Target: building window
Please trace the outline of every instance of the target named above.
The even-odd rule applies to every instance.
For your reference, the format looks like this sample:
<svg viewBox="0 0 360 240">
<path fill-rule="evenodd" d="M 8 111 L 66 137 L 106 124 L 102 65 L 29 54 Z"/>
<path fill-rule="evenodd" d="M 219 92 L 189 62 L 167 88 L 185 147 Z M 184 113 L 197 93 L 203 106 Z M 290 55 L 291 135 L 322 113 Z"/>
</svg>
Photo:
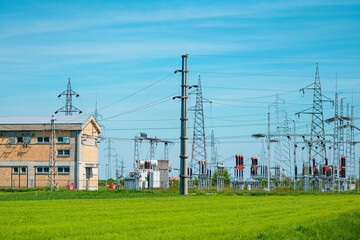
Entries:
<svg viewBox="0 0 360 240">
<path fill-rule="evenodd" d="M 13 172 L 14 174 L 18 174 L 19 172 L 19 168 L 17 167 L 13 167 Z"/>
<path fill-rule="evenodd" d="M 15 144 L 15 137 L 9 137 L 9 144 Z"/>
<path fill-rule="evenodd" d="M 59 149 L 58 152 L 58 156 L 70 156 L 70 150 L 68 149 Z"/>
<path fill-rule="evenodd" d="M 21 172 L 22 174 L 26 174 L 26 167 L 21 167 Z"/>
<path fill-rule="evenodd" d="M 37 173 L 49 173 L 49 167 L 37 167 Z"/>
<path fill-rule="evenodd" d="M 48 174 L 49 172 L 49 167 L 37 167 L 37 173 L 44 174 Z"/>
<path fill-rule="evenodd" d="M 49 143 L 50 141 L 50 137 L 37 137 L 37 142 L 40 143 Z"/>
<path fill-rule="evenodd" d="M 30 144 L 31 142 L 31 137 L 25 137 L 25 144 Z"/>
<path fill-rule="evenodd" d="M 58 167 L 58 173 L 61 173 L 66 174 L 70 173 L 70 167 Z"/>
<path fill-rule="evenodd" d="M 23 142 L 23 137 L 17 137 L 17 142 L 18 144 L 22 144 L 24 141 Z"/>
<path fill-rule="evenodd" d="M 62 137 L 57 137 L 57 142 L 60 143 L 70 143 L 70 137 L 66 137 L 60 136 Z"/>
</svg>

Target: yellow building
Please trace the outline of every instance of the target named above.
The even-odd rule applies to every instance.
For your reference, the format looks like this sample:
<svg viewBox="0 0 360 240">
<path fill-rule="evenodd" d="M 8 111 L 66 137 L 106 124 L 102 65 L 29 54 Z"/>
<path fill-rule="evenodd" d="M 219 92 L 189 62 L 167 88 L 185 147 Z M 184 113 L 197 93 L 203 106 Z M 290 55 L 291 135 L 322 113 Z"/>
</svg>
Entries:
<svg viewBox="0 0 360 240">
<path fill-rule="evenodd" d="M 27 188 L 48 187 L 48 181 L 50 140 L 51 130 L 51 116 L 16 116 L 12 117 L 0 117 L 0 187 L 22 187 Z M 64 188 L 68 185 L 74 184 L 76 189 L 83 190 L 98 190 L 98 171 L 99 167 L 98 158 L 98 134 L 101 133 L 101 128 L 96 121 L 93 116 L 55 116 L 57 160 L 56 164 L 58 173 L 59 187 Z"/>
</svg>

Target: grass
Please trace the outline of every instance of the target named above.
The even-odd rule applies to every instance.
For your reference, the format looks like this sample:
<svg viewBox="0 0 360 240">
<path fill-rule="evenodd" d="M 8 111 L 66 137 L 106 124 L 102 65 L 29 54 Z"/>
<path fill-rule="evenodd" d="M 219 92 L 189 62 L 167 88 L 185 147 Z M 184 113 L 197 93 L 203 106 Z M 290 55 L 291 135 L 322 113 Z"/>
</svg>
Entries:
<svg viewBox="0 0 360 240">
<path fill-rule="evenodd" d="M 47 191 L 43 188 L 34 189 L 28 188 L 17 188 L 13 189 L 9 188 L 0 188 L 0 201 L 32 200 L 49 200 L 72 199 L 106 199 L 129 198 L 141 198 L 164 197 L 174 197 L 179 195 L 179 189 L 176 187 L 171 187 L 170 189 L 165 191 L 159 189 L 135 191 L 136 190 L 107 190 L 103 189 L 98 191 L 70 191 L 63 189 L 53 192 Z M 240 196 L 290 196 L 313 195 L 339 195 L 335 192 L 325 192 L 313 191 L 309 192 L 295 191 L 289 188 L 284 188 L 269 192 L 265 191 L 234 191 L 227 187 L 225 190 L 219 193 L 215 189 L 205 192 L 200 192 L 193 189 L 189 190 L 189 195 L 193 196 L 200 195 L 217 195 Z M 345 192 L 342 192 L 341 195 L 351 195 L 356 194 L 356 191 L 349 191 Z"/>
<path fill-rule="evenodd" d="M 32 200 L 52 200 L 75 199 L 107 199 L 130 198 L 142 198 L 163 197 L 167 197 L 176 196 L 176 193 L 156 191 L 152 190 L 146 191 L 122 190 L 112 190 L 104 191 L 106 190 L 98 191 L 73 191 L 63 190 L 51 192 L 43 189 L 32 190 L 30 189 L 15 189 L 14 191 L 8 190 L 1 192 L 0 190 L 0 201 L 9 201 Z"/>
<path fill-rule="evenodd" d="M 353 194 L 306 194 L 282 196 L 275 195 L 271 196 L 262 195 L 254 196 L 236 196 L 230 193 L 208 195 L 196 193 L 189 196 L 178 196 L 175 192 L 145 191 L 137 192 L 129 191 L 85 192 L 62 191 L 55 193 L 36 190 L 21 192 L 0 192 L 0 215 L 0 239 L 359 239 L 360 233 L 360 196 Z"/>
<path fill-rule="evenodd" d="M 305 224 L 301 224 L 291 228 L 285 229 L 279 229 L 265 233 L 260 233 L 255 237 L 258 239 L 278 239 L 280 235 L 282 239 L 345 239 L 360 239 L 360 212 L 358 211 L 349 213 L 343 214 L 339 216 L 324 220 L 319 220 L 309 223 Z"/>
</svg>

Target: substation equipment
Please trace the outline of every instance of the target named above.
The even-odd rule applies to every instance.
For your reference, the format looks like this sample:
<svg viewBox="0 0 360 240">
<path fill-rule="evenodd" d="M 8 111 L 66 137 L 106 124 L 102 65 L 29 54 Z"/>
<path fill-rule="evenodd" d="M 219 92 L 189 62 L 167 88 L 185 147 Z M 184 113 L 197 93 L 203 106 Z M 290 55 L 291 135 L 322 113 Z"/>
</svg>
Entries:
<svg viewBox="0 0 360 240">
<path fill-rule="evenodd" d="M 125 189 L 133 189 L 135 190 L 151 188 L 158 188 L 167 189 L 169 186 L 168 180 L 169 178 L 169 170 L 168 157 L 169 145 L 173 143 L 173 142 L 156 138 L 148 138 L 146 133 L 141 133 L 139 137 L 135 137 L 134 142 L 134 170 L 129 172 L 128 176 L 124 178 L 125 184 Z M 150 144 L 150 159 L 140 160 L 140 143 L 143 141 L 148 141 Z M 155 160 L 155 148 L 158 143 L 164 143 L 164 153 L 163 155 L 165 160 Z"/>
<path fill-rule="evenodd" d="M 315 80 L 314 83 L 300 90 L 304 95 L 307 90 L 313 91 L 313 106 L 295 114 L 298 116 L 306 114 L 311 115 L 311 129 L 310 133 L 296 133 L 295 120 L 294 123 L 293 133 L 290 133 L 286 119 L 283 125 L 279 124 L 279 100 L 275 101 L 275 112 L 276 128 L 275 132 L 270 132 L 270 110 L 268 114 L 268 134 L 254 134 L 253 137 L 266 139 L 268 147 L 268 177 L 268 190 L 274 189 L 277 184 L 281 186 L 281 182 L 285 181 L 293 183 L 294 190 L 298 190 L 309 191 L 313 190 L 322 191 L 351 191 L 356 189 L 356 174 L 355 145 L 360 142 L 355 142 L 355 130 L 360 131 L 360 129 L 354 125 L 354 107 L 347 104 L 346 110 L 344 106 L 344 98 L 341 98 L 339 103 L 337 88 L 335 95 L 335 101 L 321 94 L 321 88 L 318 64 L 316 64 Z M 323 102 L 328 102 L 334 105 L 334 116 L 324 121 L 323 107 Z M 303 158 L 300 165 L 297 159 L 297 150 L 300 144 L 303 157 L 306 150 L 308 159 Z M 333 134 L 325 133 L 325 124 L 333 124 Z M 270 160 L 271 153 L 270 149 L 271 143 L 275 143 L 275 157 Z M 284 161 L 288 164 L 286 170 L 290 172 L 287 176 L 285 173 Z M 288 143 L 285 152 L 282 147 L 284 142 Z M 297 167 L 302 164 L 302 174 L 298 171 Z M 290 149 L 291 144 L 293 151 L 293 155 L 291 158 Z M 282 132 L 278 131 L 282 127 L 286 129 Z M 276 152 L 280 148 L 280 153 Z"/>
</svg>

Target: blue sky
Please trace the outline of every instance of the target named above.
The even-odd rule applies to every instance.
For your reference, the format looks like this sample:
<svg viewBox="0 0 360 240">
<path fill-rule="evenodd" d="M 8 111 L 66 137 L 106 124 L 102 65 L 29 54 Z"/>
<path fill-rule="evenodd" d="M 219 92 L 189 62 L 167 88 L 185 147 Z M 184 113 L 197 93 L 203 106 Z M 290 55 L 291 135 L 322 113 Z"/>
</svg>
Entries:
<svg viewBox="0 0 360 240">
<path fill-rule="evenodd" d="M 205 104 L 205 122 L 207 135 L 211 132 L 211 121 L 217 139 L 219 156 L 230 168 L 234 161 L 228 159 L 235 154 L 242 154 L 248 158 L 259 154 L 262 146 L 248 136 L 255 132 L 266 132 L 266 114 L 277 93 L 286 101 L 286 107 L 290 118 L 298 121 L 299 131 L 306 131 L 310 123 L 307 117 L 296 118 L 295 113 L 311 106 L 313 93 L 299 94 L 299 89 L 313 82 L 316 62 L 318 61 L 324 96 L 334 97 L 337 76 L 340 95 L 348 103 L 354 102 L 356 115 L 359 114 L 360 51 L 360 3 L 355 1 L 220 1 L 111 1 L 4 1 L 0 0 L 0 80 L 2 89 L 0 111 L 2 116 L 17 115 L 50 115 L 64 104 L 63 99 L 57 99 L 57 95 L 65 89 L 68 76 L 72 79 L 72 88 L 80 94 L 80 98 L 73 101 L 74 105 L 83 110 L 85 114 L 93 114 L 96 96 L 105 127 L 104 137 L 134 138 L 140 131 L 159 138 L 178 139 L 180 132 L 179 128 L 180 104 L 171 97 L 180 91 L 180 75 L 171 75 L 173 71 L 180 68 L 182 54 L 189 53 L 189 83 L 195 83 L 201 74 L 204 97 L 212 102 L 212 122 L 209 104 Z M 133 162 L 133 142 L 115 142 L 115 147 L 130 170 Z M 178 167 L 179 144 L 175 143 L 171 150 L 171 166 Z M 108 107 L 107 106 L 167 76 L 169 77 L 137 94 Z M 101 178 L 104 176 L 104 143 L 100 147 Z M 324 104 L 325 118 L 331 116 L 333 110 L 330 104 Z M 142 143 L 142 158 L 148 154 L 148 145 Z M 158 146 L 157 157 L 161 156 L 163 146 Z"/>
</svg>

